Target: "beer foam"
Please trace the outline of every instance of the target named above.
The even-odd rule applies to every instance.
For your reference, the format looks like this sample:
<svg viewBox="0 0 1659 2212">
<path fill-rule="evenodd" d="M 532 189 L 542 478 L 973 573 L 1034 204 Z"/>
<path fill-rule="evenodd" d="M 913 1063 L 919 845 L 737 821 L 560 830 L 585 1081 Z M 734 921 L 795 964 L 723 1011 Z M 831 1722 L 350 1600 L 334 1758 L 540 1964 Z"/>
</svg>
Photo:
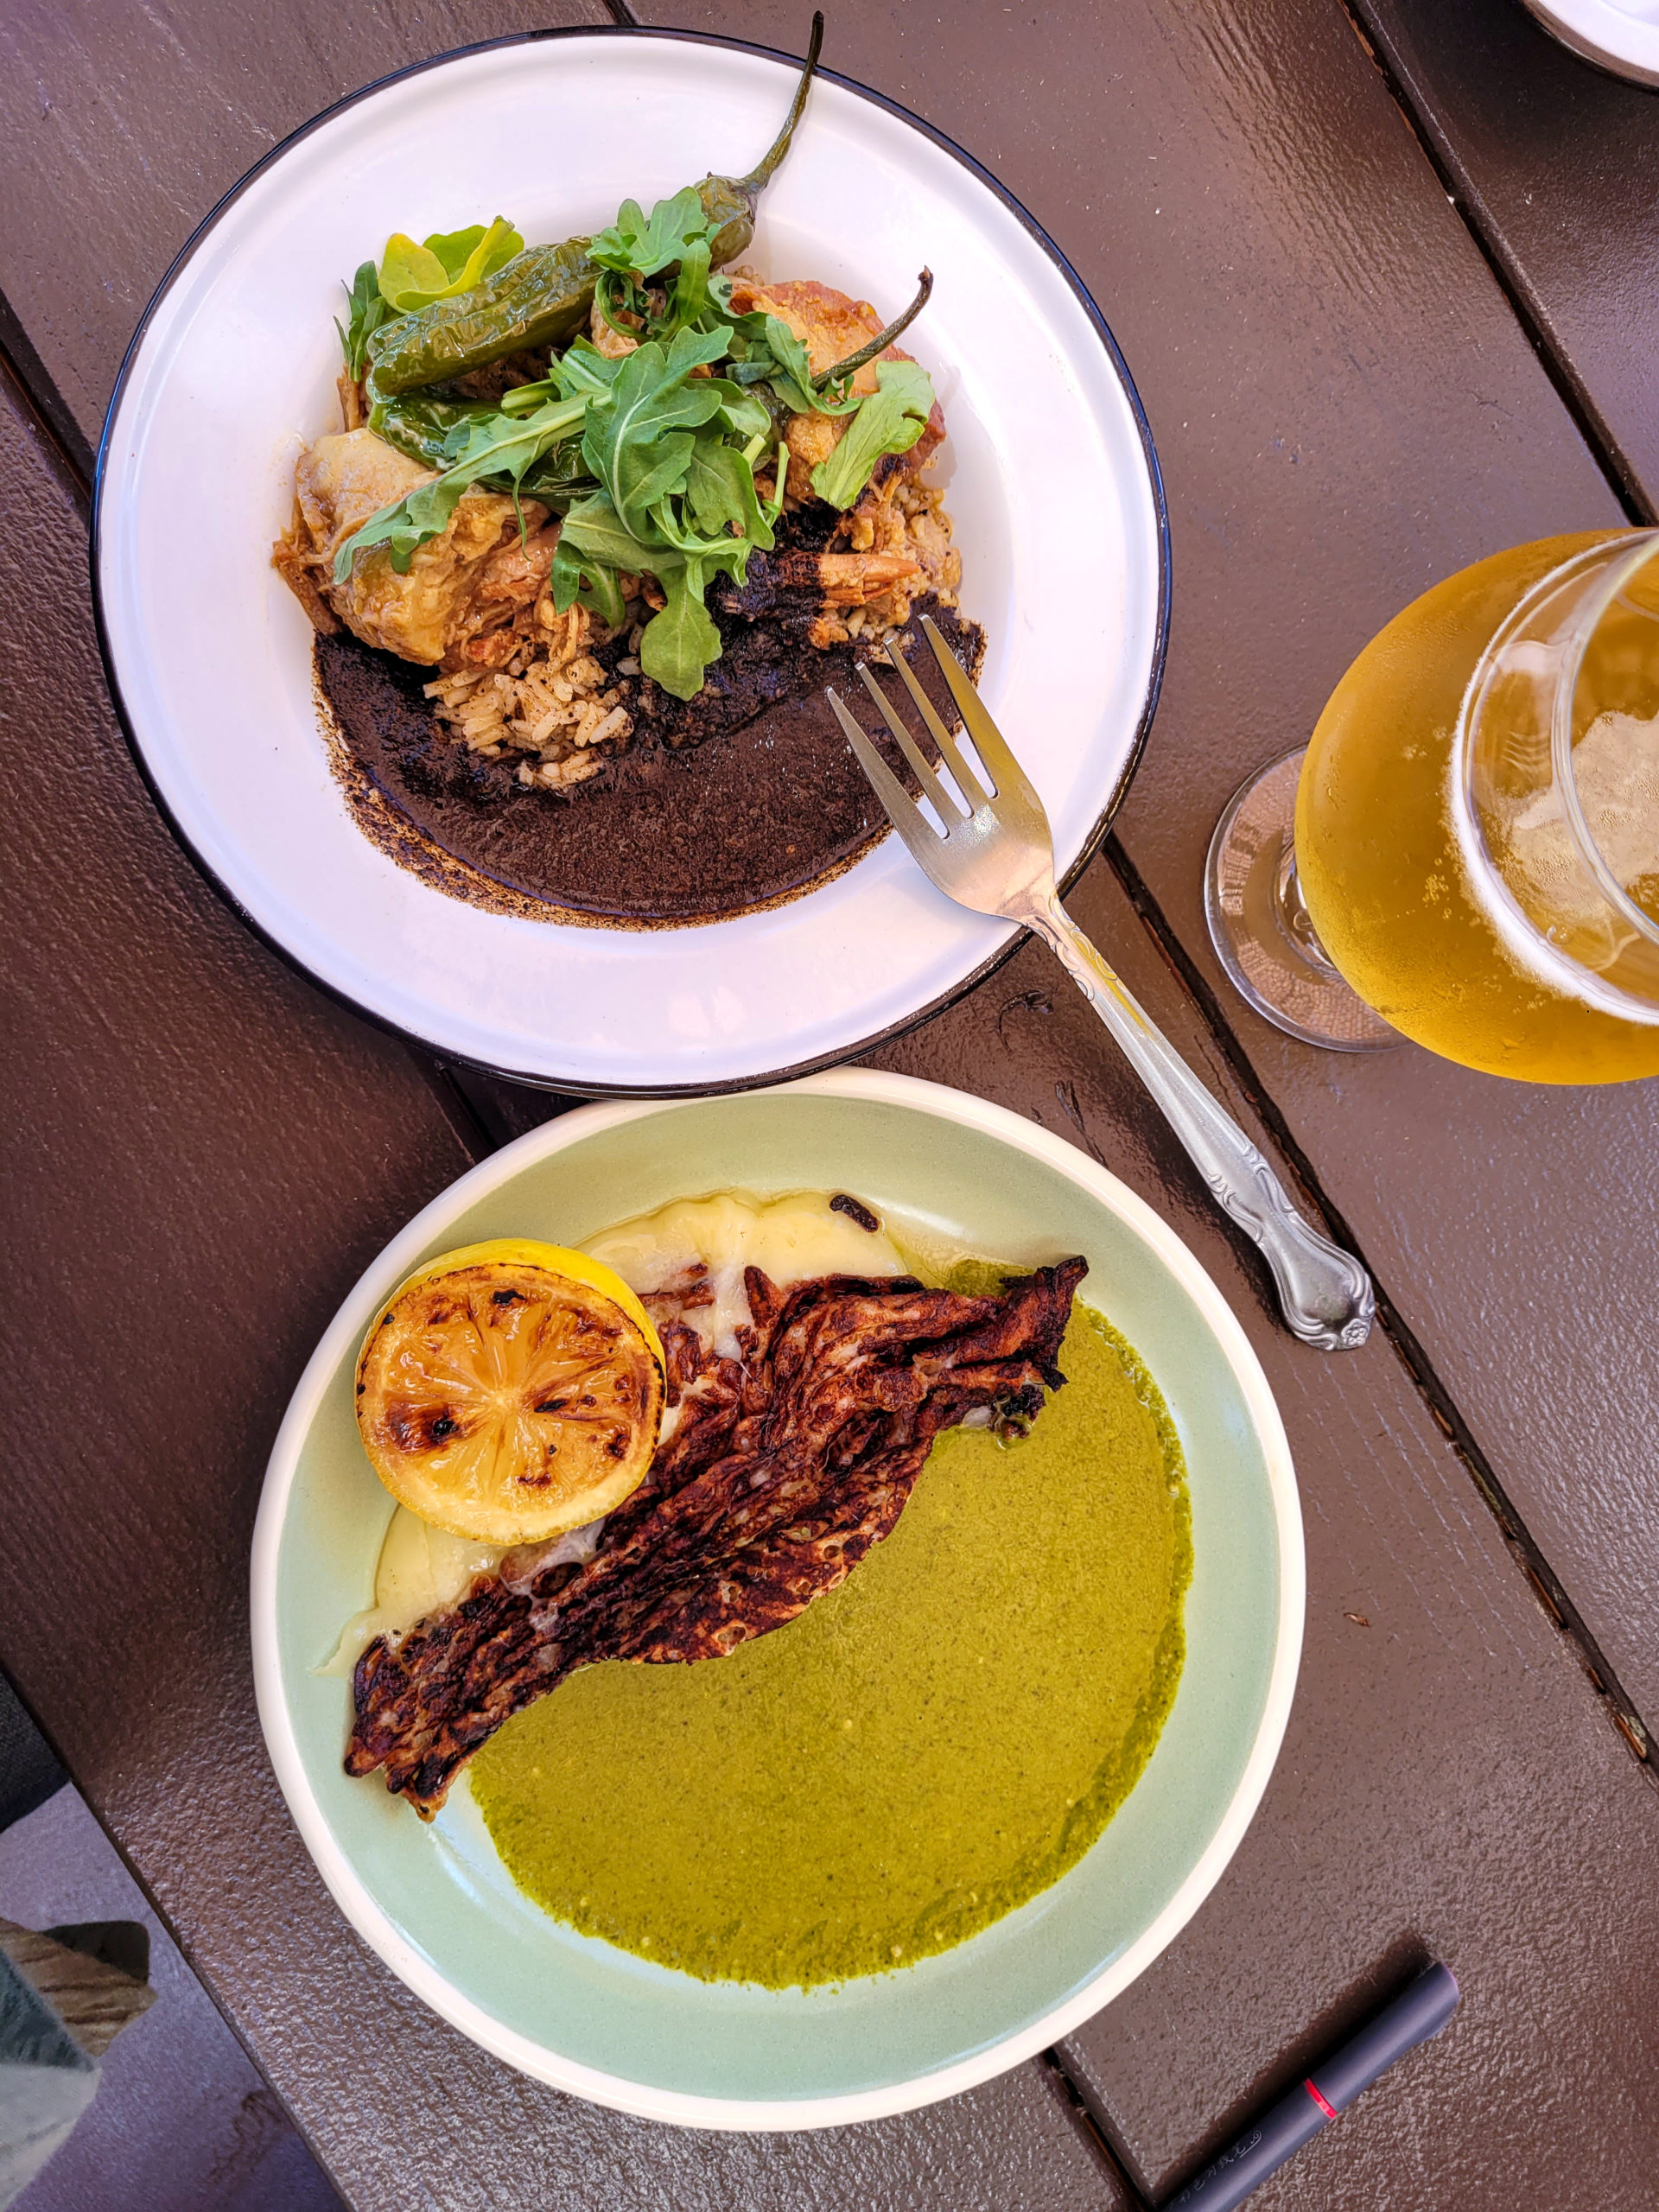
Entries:
<svg viewBox="0 0 1659 2212">
<path fill-rule="evenodd" d="M 1558 783 L 1517 801 L 1494 793 L 1484 807 L 1496 863 L 1523 910 L 1573 959 L 1598 972 L 1605 971 L 1641 934 L 1611 907 L 1582 854 Z M 1659 875 L 1659 722 L 1611 709 L 1596 719 L 1573 751 L 1573 779 L 1585 822 L 1608 870 L 1629 895 Z"/>
<path fill-rule="evenodd" d="M 1555 783 L 1517 799 L 1496 792 L 1484 798 L 1482 812 L 1491 836 L 1483 839 L 1463 785 L 1461 745 L 1454 745 L 1449 759 L 1446 804 L 1466 890 L 1516 969 L 1554 994 L 1583 1001 L 1628 1021 L 1659 1023 L 1659 1010 L 1598 979 L 1636 941 L 1639 932 L 1612 910 L 1581 853 Z M 1659 881 L 1659 721 L 1611 709 L 1596 719 L 1573 751 L 1574 780 L 1586 824 L 1611 872 L 1628 894 Z"/>
</svg>

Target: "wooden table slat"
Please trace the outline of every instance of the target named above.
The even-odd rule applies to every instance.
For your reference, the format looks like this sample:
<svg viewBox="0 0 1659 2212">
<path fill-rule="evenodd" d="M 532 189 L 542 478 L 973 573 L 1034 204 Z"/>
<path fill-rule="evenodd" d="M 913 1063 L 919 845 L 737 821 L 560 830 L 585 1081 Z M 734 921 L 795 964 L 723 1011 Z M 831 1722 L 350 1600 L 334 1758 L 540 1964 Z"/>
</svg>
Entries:
<svg viewBox="0 0 1659 2212">
<path fill-rule="evenodd" d="M 97 0 L 69 0 L 48 9 L 12 6 L 0 15 L 0 131 L 9 152 L 0 167 L 0 291 L 70 414 L 94 447 L 122 357 L 138 318 L 174 257 L 221 195 L 288 134 L 358 86 L 450 48 L 508 34 L 615 22 L 604 0 L 377 0 L 359 10 L 303 0 L 229 10 L 174 0 L 140 9 L 112 9 Z"/>
<path fill-rule="evenodd" d="M 1213 817 L 1243 774 L 1297 739 L 1357 646 L 1427 582 L 1508 542 L 1619 517 L 1610 487 L 1337 0 L 958 9 L 937 20 L 843 0 L 827 60 L 907 103 L 990 163 L 1057 236 L 1116 326 L 1151 413 L 1172 499 L 1176 611 L 1166 702 L 1121 829 L 1130 867 L 1231 1026 L 1235 1050 L 1349 1219 L 1432 1365 L 1632 1693 L 1658 1713 L 1659 1475 L 1641 1450 L 1653 1396 L 1650 1093 L 1522 1093 L 1402 1052 L 1362 1064 L 1307 1052 L 1252 1021 L 1221 983 L 1202 934 L 1198 864 Z M 9 772 L 32 777 L 17 927 L 34 933 L 21 1109 L 47 1132 L 25 1195 L 162 1302 L 194 1256 L 211 1262 L 200 1370 L 168 1366 L 147 1312 L 106 1355 L 121 1387 L 91 1406 L 62 1346 L 87 1327 L 81 1279 L 46 1270 L 56 1422 L 38 1459 L 73 1469 L 66 1499 L 31 1491 L 21 1529 L 35 1548 L 78 1541 L 92 1587 L 163 1533 L 170 1572 L 127 1570 L 109 1650 L 67 1645 L 54 1593 L 5 1578 L 6 1654 L 214 1986 L 356 2202 L 457 2204 L 1047 2207 L 1113 2203 L 1116 2188 L 1036 2068 L 925 2116 L 831 2138 L 737 2143 L 670 2135 L 559 2100 L 480 2058 L 388 1980 L 327 1906 L 248 1731 L 242 1585 L 257 1471 L 286 1379 L 355 1265 L 461 1156 L 454 1124 L 411 1062 L 288 977 L 212 904 L 147 813 L 99 701 L 63 493 L 20 446 L 10 502 L 38 537 L 0 543 L 29 606 Z M 1292 1345 L 1273 1323 L 1262 1282 L 1065 982 L 1030 948 L 973 998 L 881 1060 L 1000 1098 L 1093 1149 L 1178 1224 L 1247 1320 L 1292 1427 L 1310 1528 L 1310 1637 L 1292 1733 L 1261 1816 L 1222 1885 L 1164 1959 L 1066 2047 L 1065 2063 L 1145 2185 L 1163 2189 L 1427 1949 L 1465 1975 L 1460 2019 L 1258 2200 L 1280 2204 L 1592 2202 L 1636 2212 L 1658 2157 L 1651 2003 L 1659 1800 L 1530 1592 L 1412 1379 L 1385 1340 L 1338 1363 Z M 509 5 L 379 7 L 366 25 L 307 1 L 223 19 L 188 0 L 124 18 L 79 1 L 0 25 L 0 113 L 27 158 L 0 162 L 0 288 L 77 421 L 94 429 L 129 327 L 156 274 L 219 189 L 312 108 L 395 60 L 529 21 Z M 1074 902 L 1179 1043 L 1246 1113 L 1229 1064 L 1103 865 Z M 798 47 L 794 0 L 664 0 L 671 21 Z M 251 1246 L 275 1258 L 267 1340 L 238 1338 Z M 86 811 L 66 815 L 35 734 L 68 728 Z M 552 1101 L 474 1081 L 493 1135 L 543 1117 Z M 54 892 L 73 927 L 40 951 Z M 142 1649 L 155 1695 L 114 1662 Z"/>
<path fill-rule="evenodd" d="M 1479 233 L 1551 356 L 1640 520 L 1659 515 L 1659 420 L 1653 404 L 1651 363 L 1659 330 L 1659 240 L 1649 216 L 1659 188 L 1659 97 L 1652 88 L 1618 79 L 1568 52 L 1515 0 L 1354 0 L 1355 6 Z"/>
</svg>

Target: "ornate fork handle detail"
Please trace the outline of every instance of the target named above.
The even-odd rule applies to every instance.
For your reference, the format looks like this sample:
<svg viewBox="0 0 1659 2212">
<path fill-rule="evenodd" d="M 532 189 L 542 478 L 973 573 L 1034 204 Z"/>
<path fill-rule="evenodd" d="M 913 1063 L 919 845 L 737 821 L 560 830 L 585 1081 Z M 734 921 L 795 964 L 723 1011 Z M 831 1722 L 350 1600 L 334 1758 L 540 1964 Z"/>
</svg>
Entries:
<svg viewBox="0 0 1659 2212">
<path fill-rule="evenodd" d="M 1050 945 L 1108 1028 L 1168 1121 L 1218 1203 L 1261 1249 L 1274 1279 L 1287 1324 L 1299 1340 L 1326 1351 L 1357 1348 L 1366 1341 L 1376 1310 L 1373 1285 L 1358 1262 L 1308 1224 L 1295 1210 L 1267 1160 L 1179 1057 L 1099 952 L 1065 912 L 1057 890 L 1035 890 L 1029 910 L 1019 915 Z"/>
<path fill-rule="evenodd" d="M 1052 833 L 1041 800 L 930 615 L 919 626 L 993 790 L 988 792 L 899 652 L 887 654 L 955 788 L 952 796 L 865 665 L 860 675 L 938 824 L 916 804 L 833 688 L 826 695 L 849 744 L 905 844 L 936 887 L 969 910 L 1028 925 L 1045 939 L 1084 992 L 1164 1114 L 1219 1204 L 1262 1249 L 1274 1276 L 1287 1325 L 1301 1341 L 1323 1351 L 1351 1350 L 1365 1342 L 1376 1307 L 1372 1284 L 1357 1261 L 1311 1227 L 1293 1207 L 1268 1161 L 1176 1053 L 1102 956 L 1065 913 L 1056 886 Z"/>
</svg>

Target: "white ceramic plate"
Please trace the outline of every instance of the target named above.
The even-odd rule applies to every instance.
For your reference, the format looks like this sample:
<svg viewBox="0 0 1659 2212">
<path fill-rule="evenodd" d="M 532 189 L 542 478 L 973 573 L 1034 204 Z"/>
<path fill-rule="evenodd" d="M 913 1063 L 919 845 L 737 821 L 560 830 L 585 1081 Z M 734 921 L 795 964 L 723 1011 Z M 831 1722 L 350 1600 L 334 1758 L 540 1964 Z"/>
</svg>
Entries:
<svg viewBox="0 0 1659 2212">
<path fill-rule="evenodd" d="M 1659 86 L 1659 0 L 1525 0 L 1535 16 L 1571 50 L 1610 73 L 1650 86 Z"/>
<path fill-rule="evenodd" d="M 892 837 L 830 885 L 774 911 L 691 929 L 644 931 L 569 927 L 491 914 L 443 896 L 386 858 L 355 828 L 332 775 L 313 708 L 308 624 L 268 563 L 269 544 L 289 516 L 296 444 L 335 426 L 337 283 L 398 228 L 417 236 L 505 211 L 532 240 L 594 231 L 631 194 L 645 204 L 709 171 L 746 172 L 775 133 L 799 65 L 751 48 L 667 34 L 581 32 L 502 41 L 429 63 L 353 97 L 277 148 L 210 216 L 151 303 L 117 387 L 100 457 L 93 562 L 105 655 L 130 741 L 163 810 L 200 866 L 264 937 L 333 994 L 441 1052 L 520 1078 L 592 1093 L 729 1088 L 846 1057 L 959 993 L 1008 946 L 1009 928 L 963 912 L 931 889 Z M 1041 231 L 969 157 L 872 92 L 820 76 L 791 153 L 764 196 L 750 261 L 774 276 L 810 275 L 894 308 L 910 296 L 924 257 L 937 276 L 932 301 L 911 343 L 935 375 L 950 432 L 941 465 L 964 556 L 963 606 L 990 634 L 984 691 L 1049 807 L 1063 876 L 1089 855 L 1123 788 L 1150 717 L 1162 664 L 1166 599 L 1166 520 L 1148 432 L 1127 372 L 1098 312 Z"/>
<path fill-rule="evenodd" d="M 1179 1932 L 1220 1876 L 1253 1815 L 1278 1752 L 1292 1698 L 1304 1623 L 1304 1560 L 1298 1495 L 1284 1432 L 1262 1369 L 1220 1294 L 1181 1242 L 1141 1200 L 1078 1150 L 1002 1108 L 937 1086 L 863 1070 L 732 1098 L 593 1105 L 565 1115 L 492 1157 L 435 1199 L 381 1255 L 346 1301 L 305 1370 L 273 1450 L 253 1542 L 252 1632 L 258 1707 L 274 1765 L 297 1825 L 331 1891 L 362 1936 L 429 2005 L 502 2059 L 563 2089 L 658 2120 L 729 2129 L 806 2127 L 868 2120 L 957 2094 L 1049 2046 L 1125 1988 Z M 741 1185 L 766 1194 L 814 1187 L 856 1191 L 891 1219 L 1023 1265 L 1082 1250 L 1091 1269 L 1080 1291 L 1135 1343 L 1164 1393 L 1187 1459 L 1195 1568 L 1185 1605 L 1186 1661 L 1167 1724 L 1133 1793 L 1082 1861 L 1053 1886 L 966 1942 L 901 1970 L 804 1992 L 699 1981 L 579 1935 L 531 1905 L 506 1876 L 463 1784 L 429 1827 L 378 1784 L 343 1774 L 350 1687 L 315 1671 L 369 1594 L 391 1505 L 362 1452 L 353 1412 L 355 1355 L 386 1294 L 424 1257 L 480 1238 L 517 1233 L 569 1244 L 671 1198 Z"/>
</svg>

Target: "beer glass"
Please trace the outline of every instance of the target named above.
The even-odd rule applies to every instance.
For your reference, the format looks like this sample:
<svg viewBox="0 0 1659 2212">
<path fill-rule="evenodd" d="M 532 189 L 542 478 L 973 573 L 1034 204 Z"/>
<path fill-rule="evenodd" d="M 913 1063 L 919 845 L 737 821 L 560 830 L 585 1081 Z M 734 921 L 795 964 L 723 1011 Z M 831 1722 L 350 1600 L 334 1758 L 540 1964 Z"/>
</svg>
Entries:
<svg viewBox="0 0 1659 2212">
<path fill-rule="evenodd" d="M 1297 1038 L 1340 1051 L 1380 1050 L 1407 1037 L 1464 1065 L 1516 1079 L 1561 1084 L 1614 1082 L 1659 1073 L 1659 530 L 1634 530 L 1548 538 L 1484 560 L 1434 587 L 1401 613 L 1361 652 L 1332 695 L 1307 747 L 1253 777 L 1225 810 L 1210 848 L 1205 899 L 1211 934 L 1228 975 L 1256 1010 Z"/>
</svg>

